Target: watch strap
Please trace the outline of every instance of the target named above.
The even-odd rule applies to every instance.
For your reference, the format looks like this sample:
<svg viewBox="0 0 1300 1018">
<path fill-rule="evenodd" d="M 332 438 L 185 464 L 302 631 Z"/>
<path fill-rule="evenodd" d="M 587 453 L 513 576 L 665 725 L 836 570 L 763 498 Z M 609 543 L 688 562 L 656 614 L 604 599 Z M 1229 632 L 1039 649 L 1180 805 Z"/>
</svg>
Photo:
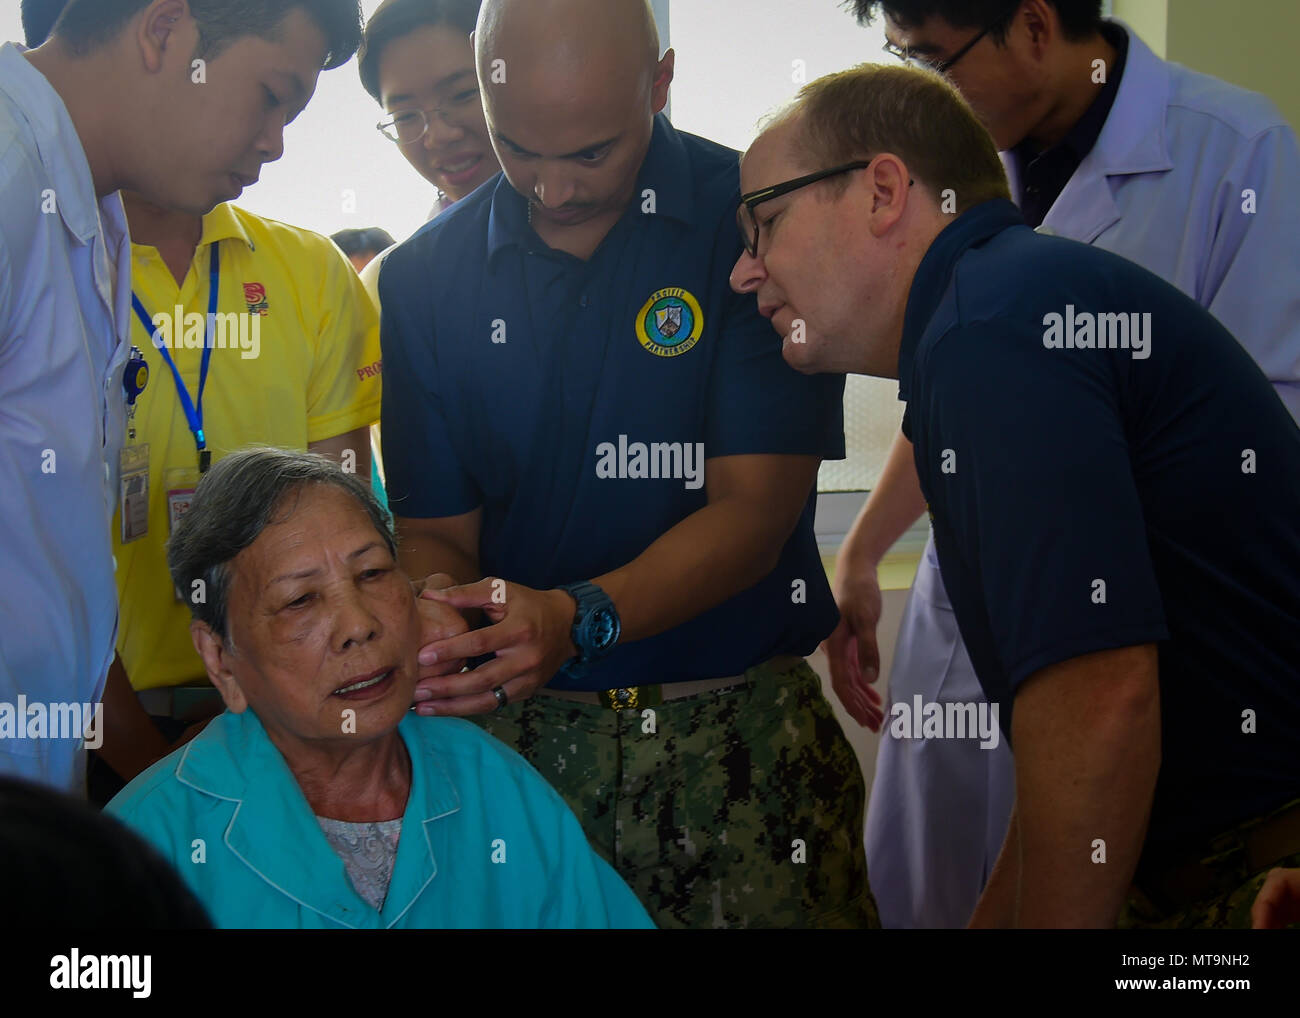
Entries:
<svg viewBox="0 0 1300 1018">
<path fill-rule="evenodd" d="M 578 652 L 577 656 L 565 665 L 566 669 L 572 675 L 595 659 L 591 653 L 592 648 L 582 645 L 579 640 L 583 624 L 591 613 L 600 608 L 605 608 L 617 615 L 612 600 L 604 590 L 590 581 L 581 581 L 576 583 L 560 585 L 558 589 L 566 591 L 576 601 L 576 609 L 571 631 L 571 637 Z"/>
</svg>

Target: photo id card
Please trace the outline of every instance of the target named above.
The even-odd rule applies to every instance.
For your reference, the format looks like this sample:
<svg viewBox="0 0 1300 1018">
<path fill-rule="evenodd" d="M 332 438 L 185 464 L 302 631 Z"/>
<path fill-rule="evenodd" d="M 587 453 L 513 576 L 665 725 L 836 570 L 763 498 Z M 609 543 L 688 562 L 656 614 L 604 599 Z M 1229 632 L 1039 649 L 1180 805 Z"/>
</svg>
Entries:
<svg viewBox="0 0 1300 1018">
<path fill-rule="evenodd" d="M 175 530 L 180 519 L 190 508 L 199 479 L 198 470 L 191 468 L 174 468 L 166 471 L 164 476 L 166 491 L 169 537 Z M 185 600 L 184 594 L 173 586 L 173 592 L 178 603 Z"/>
<path fill-rule="evenodd" d="M 121 543 L 125 545 L 145 537 L 148 532 L 149 500 L 149 444 L 123 446 L 120 459 L 120 498 L 119 511 L 121 523 Z"/>
<path fill-rule="evenodd" d="M 191 468 L 178 468 L 168 470 L 165 477 L 167 492 L 167 499 L 169 530 L 169 536 L 173 533 L 181 517 L 190 507 L 199 479 L 198 471 Z"/>
</svg>

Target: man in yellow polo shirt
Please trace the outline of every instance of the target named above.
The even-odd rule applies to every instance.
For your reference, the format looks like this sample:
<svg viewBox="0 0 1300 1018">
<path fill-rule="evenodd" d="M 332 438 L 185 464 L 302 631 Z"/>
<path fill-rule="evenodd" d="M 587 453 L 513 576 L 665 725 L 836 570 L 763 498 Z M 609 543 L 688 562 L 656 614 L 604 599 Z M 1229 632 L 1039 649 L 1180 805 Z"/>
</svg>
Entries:
<svg viewBox="0 0 1300 1018">
<path fill-rule="evenodd" d="M 105 693 L 105 736 L 100 758 L 126 781 L 173 746 L 188 720 L 177 687 L 202 684 L 205 670 L 190 640 L 188 607 L 174 589 L 166 564 L 166 541 L 205 467 L 243 446 L 262 444 L 322 452 L 365 479 L 370 477 L 369 425 L 379 417 L 381 364 L 377 314 L 349 262 L 327 238 L 222 204 L 201 219 L 165 211 L 126 193 L 124 198 L 132 241 L 134 375 L 145 386 L 128 410 L 128 464 L 113 533 L 121 616 L 117 657 Z M 91 771 L 94 797 L 113 793 L 113 778 L 100 767 Z"/>
</svg>

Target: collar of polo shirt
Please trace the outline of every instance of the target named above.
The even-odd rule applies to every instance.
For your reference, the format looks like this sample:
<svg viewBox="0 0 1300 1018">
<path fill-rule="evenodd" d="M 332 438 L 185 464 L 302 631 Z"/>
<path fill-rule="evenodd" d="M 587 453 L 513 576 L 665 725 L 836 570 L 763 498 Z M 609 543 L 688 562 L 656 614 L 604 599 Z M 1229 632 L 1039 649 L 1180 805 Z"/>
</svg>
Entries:
<svg viewBox="0 0 1300 1018">
<path fill-rule="evenodd" d="M 905 402 L 910 399 L 910 385 L 916 348 L 949 284 L 956 261 L 971 247 L 1015 225 L 1024 225 L 1023 216 L 1013 203 L 1005 199 L 993 199 L 966 211 L 936 236 L 917 268 L 908 297 L 898 362 L 899 399 Z"/>
</svg>

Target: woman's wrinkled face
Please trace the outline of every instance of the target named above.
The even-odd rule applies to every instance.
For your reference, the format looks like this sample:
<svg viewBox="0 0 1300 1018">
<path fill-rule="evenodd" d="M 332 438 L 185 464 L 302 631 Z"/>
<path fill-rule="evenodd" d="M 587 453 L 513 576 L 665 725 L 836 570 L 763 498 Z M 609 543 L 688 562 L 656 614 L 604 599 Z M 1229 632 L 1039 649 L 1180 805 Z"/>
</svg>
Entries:
<svg viewBox="0 0 1300 1018">
<path fill-rule="evenodd" d="M 306 742 L 366 740 L 391 732 L 411 705 L 417 674 L 419 623 L 413 591 L 364 508 L 346 491 L 329 484 L 309 484 L 288 494 L 258 538 L 232 561 L 228 600 L 229 649 L 222 655 L 228 674 L 219 685 L 232 711 L 252 707 L 269 733 Z"/>
</svg>

